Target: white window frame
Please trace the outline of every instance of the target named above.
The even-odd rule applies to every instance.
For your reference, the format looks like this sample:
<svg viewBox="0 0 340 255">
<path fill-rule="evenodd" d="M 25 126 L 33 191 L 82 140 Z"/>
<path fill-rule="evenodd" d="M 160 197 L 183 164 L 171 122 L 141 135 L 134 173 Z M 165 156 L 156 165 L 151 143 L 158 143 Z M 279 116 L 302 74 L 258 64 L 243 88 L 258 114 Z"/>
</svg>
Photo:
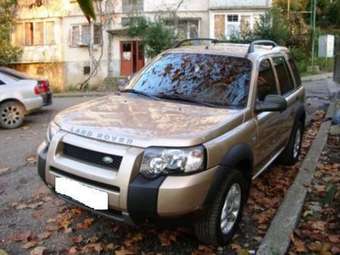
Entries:
<svg viewBox="0 0 340 255">
<path fill-rule="evenodd" d="M 70 36 L 69 43 L 70 47 L 74 48 L 83 47 L 87 47 L 90 45 L 82 41 L 83 26 L 90 26 L 90 37 L 91 37 L 91 26 L 94 26 L 99 25 L 101 24 L 97 24 L 91 23 L 93 24 L 83 23 L 79 23 L 75 24 L 71 24 L 70 31 Z M 79 29 L 79 37 L 80 41 L 74 44 L 73 41 L 73 29 L 74 27 L 78 27 Z M 100 45 L 103 39 L 103 35 L 101 35 L 100 41 L 99 43 L 95 43 L 93 44 L 95 45 Z M 89 38 L 92 39 L 94 43 L 94 33 L 95 33 L 94 28 L 93 31 L 93 38 Z"/>
</svg>

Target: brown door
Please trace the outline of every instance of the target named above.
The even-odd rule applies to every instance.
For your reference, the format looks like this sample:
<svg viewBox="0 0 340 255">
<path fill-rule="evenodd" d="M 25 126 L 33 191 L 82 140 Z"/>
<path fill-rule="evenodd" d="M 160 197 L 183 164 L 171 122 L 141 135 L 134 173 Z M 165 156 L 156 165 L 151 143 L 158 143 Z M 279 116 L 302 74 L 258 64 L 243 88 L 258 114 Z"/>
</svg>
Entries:
<svg viewBox="0 0 340 255">
<path fill-rule="evenodd" d="M 128 76 L 132 74 L 133 70 L 133 47 L 132 42 L 128 41 L 124 41 L 126 42 L 121 42 L 121 76 Z"/>
<path fill-rule="evenodd" d="M 121 76 L 128 76 L 133 74 L 140 70 L 144 65 L 144 51 L 140 42 L 136 41 L 123 41 L 125 42 L 121 42 Z"/>
<path fill-rule="evenodd" d="M 138 71 L 142 68 L 144 67 L 145 63 L 144 53 L 144 49 L 142 43 L 137 41 L 136 43 L 137 45 L 137 60 L 136 71 Z"/>
</svg>

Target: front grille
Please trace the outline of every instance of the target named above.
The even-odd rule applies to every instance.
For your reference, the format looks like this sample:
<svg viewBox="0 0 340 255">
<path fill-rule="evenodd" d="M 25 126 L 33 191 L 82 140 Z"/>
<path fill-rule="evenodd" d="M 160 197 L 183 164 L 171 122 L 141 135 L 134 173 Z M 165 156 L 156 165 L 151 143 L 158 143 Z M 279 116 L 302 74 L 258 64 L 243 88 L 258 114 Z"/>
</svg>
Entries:
<svg viewBox="0 0 340 255">
<path fill-rule="evenodd" d="M 120 156 L 107 154 L 78 147 L 65 143 L 64 142 L 63 150 L 63 154 L 68 157 L 82 161 L 98 165 L 103 167 L 112 169 L 117 170 L 119 169 L 122 161 L 122 157 Z M 104 157 L 110 158 L 112 159 L 112 163 L 104 162 Z"/>
</svg>

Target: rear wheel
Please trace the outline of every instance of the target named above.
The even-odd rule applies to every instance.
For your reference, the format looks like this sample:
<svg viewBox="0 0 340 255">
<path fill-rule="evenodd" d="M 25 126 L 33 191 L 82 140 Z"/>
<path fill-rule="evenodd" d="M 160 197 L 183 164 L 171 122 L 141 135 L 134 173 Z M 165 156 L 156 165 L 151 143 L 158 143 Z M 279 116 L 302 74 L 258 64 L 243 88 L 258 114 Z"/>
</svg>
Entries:
<svg viewBox="0 0 340 255">
<path fill-rule="evenodd" d="M 298 121 L 294 126 L 290 137 L 287 146 L 280 157 L 280 163 L 284 164 L 285 165 L 291 165 L 295 164 L 298 160 L 300 155 L 303 136 L 304 126 L 302 122 Z"/>
<path fill-rule="evenodd" d="M 228 175 L 226 179 L 221 186 L 215 199 L 208 210 L 205 215 L 200 218 L 195 224 L 195 233 L 199 240 L 208 244 L 223 245 L 230 241 L 237 229 L 242 215 L 243 206 L 246 199 L 247 181 L 239 170 L 232 170 Z"/>
<path fill-rule="evenodd" d="M 2 103 L 0 106 L 0 127 L 8 129 L 12 129 L 17 128 L 23 123 L 24 117 L 24 110 L 23 106 L 19 103 L 14 101 L 7 101 L 9 102 Z"/>
</svg>

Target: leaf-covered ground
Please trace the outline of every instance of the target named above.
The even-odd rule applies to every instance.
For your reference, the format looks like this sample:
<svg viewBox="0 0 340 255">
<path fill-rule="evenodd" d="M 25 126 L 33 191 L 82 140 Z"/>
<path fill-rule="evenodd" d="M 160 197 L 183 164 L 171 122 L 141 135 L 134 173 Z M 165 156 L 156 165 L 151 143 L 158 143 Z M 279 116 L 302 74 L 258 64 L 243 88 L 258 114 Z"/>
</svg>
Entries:
<svg viewBox="0 0 340 255">
<path fill-rule="evenodd" d="M 325 255 L 340 254 L 340 136 L 329 136 L 328 142 L 319 161 L 313 181 L 311 185 L 305 202 L 301 220 L 298 227 L 291 238 L 292 242 L 290 249 L 289 254 L 304 254 L 308 255 L 317 254 Z"/>
<path fill-rule="evenodd" d="M 317 133 L 324 112 L 318 112 L 314 115 L 312 124 L 306 131 L 303 142 L 303 151 L 300 162 L 291 167 L 287 167 L 275 164 L 253 182 L 248 203 L 246 207 L 240 229 L 232 241 L 227 247 L 219 248 L 200 244 L 196 239 L 190 227 L 182 226 L 163 227 L 151 225 L 138 226 L 134 227 L 117 223 L 105 218 L 92 215 L 86 211 L 69 205 L 54 196 L 43 184 L 36 190 L 31 198 L 11 203 L 5 208 L 1 208 L 1 218 L 10 217 L 15 218 L 15 223 L 6 226 L 0 233 L 6 233 L 5 237 L 1 236 L 0 249 L 4 247 L 10 254 L 30 254 L 34 255 L 49 254 L 115 254 L 119 255 L 134 254 L 192 254 L 196 255 L 205 254 L 254 254 L 286 192 L 293 181 L 304 157 Z M 26 158 L 29 164 L 35 165 L 35 158 Z M 2 229 L 5 225 L 0 225 Z"/>
</svg>

